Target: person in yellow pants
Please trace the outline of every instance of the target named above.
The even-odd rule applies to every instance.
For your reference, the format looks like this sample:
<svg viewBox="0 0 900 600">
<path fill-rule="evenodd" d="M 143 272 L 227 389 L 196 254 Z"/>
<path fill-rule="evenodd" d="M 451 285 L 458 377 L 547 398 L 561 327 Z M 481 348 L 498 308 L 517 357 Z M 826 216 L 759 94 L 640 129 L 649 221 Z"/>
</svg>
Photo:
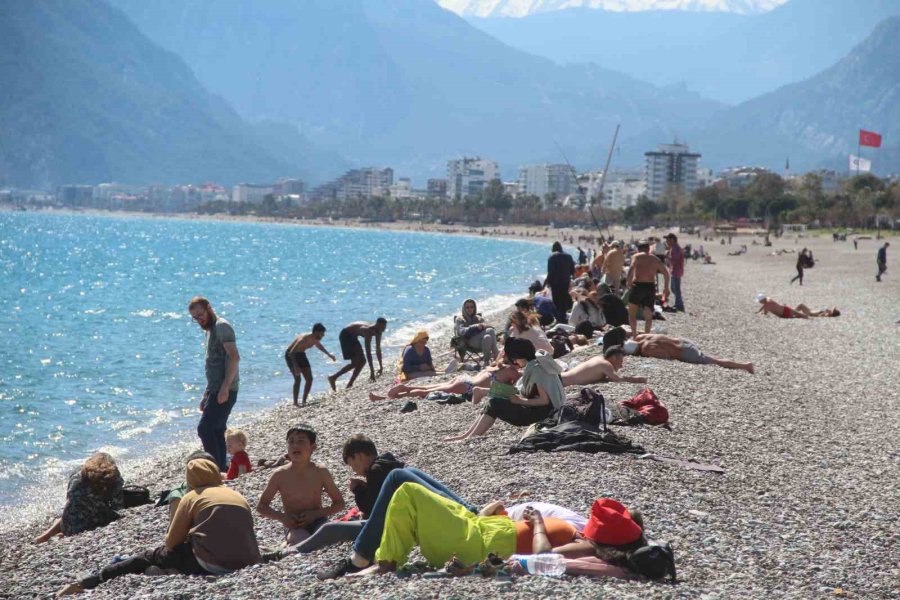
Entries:
<svg viewBox="0 0 900 600">
<path fill-rule="evenodd" d="M 411 550 L 418 544 L 422 554 L 433 567 L 442 566 L 455 554 L 465 565 L 483 561 L 490 552 L 506 558 L 516 552 L 516 527 L 514 522 L 506 516 L 477 516 L 462 506 L 433 492 L 418 484 L 406 482 L 402 484 L 394 494 L 388 508 L 381 543 L 376 553 L 376 561 L 381 565 L 387 564 L 395 568 L 406 563 Z"/>
</svg>

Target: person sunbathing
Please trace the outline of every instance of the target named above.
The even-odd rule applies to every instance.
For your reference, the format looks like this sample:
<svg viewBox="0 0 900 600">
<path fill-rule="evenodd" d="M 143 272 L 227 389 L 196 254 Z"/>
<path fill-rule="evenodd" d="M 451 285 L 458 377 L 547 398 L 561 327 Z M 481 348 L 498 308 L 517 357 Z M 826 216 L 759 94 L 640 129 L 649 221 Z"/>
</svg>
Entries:
<svg viewBox="0 0 900 600">
<path fill-rule="evenodd" d="M 787 305 L 783 305 L 760 293 L 756 299 L 761 304 L 760 308 L 757 312 L 765 315 L 772 314 L 778 317 L 787 319 L 796 318 L 806 319 L 810 316 Z"/>
<path fill-rule="evenodd" d="M 621 346 L 611 346 L 605 350 L 603 356 L 595 356 L 573 367 L 561 375 L 563 386 L 580 385 L 590 385 L 605 382 L 647 383 L 647 377 L 619 376 L 618 371 L 623 367 L 625 354 Z"/>
<path fill-rule="evenodd" d="M 511 385 L 516 382 L 522 373 L 515 365 L 500 365 L 487 367 L 473 376 L 458 376 L 447 382 L 419 385 L 403 383 L 391 387 L 386 394 L 377 394 L 371 391 L 368 398 L 372 401 L 412 397 L 423 398 L 434 392 L 463 395 L 472 393 L 474 389 L 489 387 L 494 380 Z"/>
<path fill-rule="evenodd" d="M 498 418 L 519 428 L 541 421 L 546 418 L 555 410 L 561 407 L 565 400 L 565 392 L 559 378 L 561 368 L 548 353 L 536 350 L 529 340 L 509 338 L 504 347 L 504 351 L 509 360 L 524 370 L 522 376 L 517 385 L 518 391 L 505 396 L 491 394 L 482 414 L 474 422 L 466 432 L 444 438 L 444 441 L 460 441 L 479 436 L 484 436 Z M 473 395 L 473 403 L 490 391 L 486 388 L 475 388 Z"/>
<path fill-rule="evenodd" d="M 825 309 L 817 311 L 813 311 L 804 304 L 799 304 L 794 310 L 809 317 L 837 317 L 841 315 L 840 311 L 837 307 L 833 307 L 830 309 Z"/>
<path fill-rule="evenodd" d="M 632 339 L 624 342 L 623 349 L 626 355 L 633 356 L 640 356 L 668 360 L 675 360 L 692 364 L 713 364 L 728 369 L 744 370 L 752 374 L 756 371 L 752 363 L 741 363 L 705 355 L 700 350 L 697 344 L 689 340 L 658 334 L 639 334 Z"/>
</svg>

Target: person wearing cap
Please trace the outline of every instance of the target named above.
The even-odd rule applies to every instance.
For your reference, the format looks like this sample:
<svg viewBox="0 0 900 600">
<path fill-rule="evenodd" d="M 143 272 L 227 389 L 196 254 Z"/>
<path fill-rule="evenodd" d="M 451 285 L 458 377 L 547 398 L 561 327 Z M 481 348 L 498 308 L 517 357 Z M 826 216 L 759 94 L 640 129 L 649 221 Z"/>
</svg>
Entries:
<svg viewBox="0 0 900 600">
<path fill-rule="evenodd" d="M 664 279 L 663 304 L 669 296 L 670 274 L 665 264 L 656 257 L 650 254 L 650 243 L 646 240 L 639 240 L 638 245 L 638 251 L 633 257 L 627 276 L 627 286 L 629 290 L 629 322 L 633 332 L 637 332 L 637 310 L 642 310 L 645 326 L 645 333 L 649 333 L 652 326 L 652 318 L 656 295 L 656 274 L 661 274 Z"/>
<path fill-rule="evenodd" d="M 681 282 L 684 272 L 684 252 L 678 243 L 676 234 L 670 232 L 665 237 L 666 243 L 668 250 L 668 262 L 670 273 L 671 288 L 675 298 L 675 310 L 681 312 L 685 311 L 682 294 L 681 286 Z"/>
<path fill-rule="evenodd" d="M 744 370 L 752 374 L 756 371 L 752 363 L 741 363 L 705 355 L 694 341 L 657 334 L 638 334 L 633 339 L 624 341 L 623 348 L 626 355 L 633 356 L 640 356 L 668 360 L 672 360 L 701 365 L 713 364 L 727 369 Z"/>
<path fill-rule="evenodd" d="M 56 595 L 62 596 L 80 593 L 110 579 L 129 574 L 142 574 L 150 568 L 173 569 L 187 575 L 223 575 L 256 563 L 261 559 L 254 530 L 252 513 L 246 500 L 237 492 L 224 486 L 218 465 L 211 460 L 201 458 L 189 461 L 186 468 L 186 478 L 191 491 L 184 495 L 169 526 L 164 545 L 132 556 L 122 561 L 108 565 L 97 572 L 85 576 L 61 589 Z"/>
<path fill-rule="evenodd" d="M 482 413 L 467 431 L 461 434 L 445 438 L 445 441 L 461 441 L 473 437 L 485 435 L 498 418 L 515 426 L 522 427 L 541 421 L 546 418 L 555 410 L 561 407 L 565 400 L 565 393 L 560 377 L 562 369 L 549 353 L 542 351 L 535 351 L 534 345 L 528 340 L 517 338 L 509 338 L 503 349 L 508 361 L 523 369 L 522 377 L 517 385 L 519 393 L 505 398 L 494 396 L 490 397 Z"/>
<path fill-rule="evenodd" d="M 400 364 L 400 379 L 404 381 L 422 377 L 428 377 L 436 375 L 430 350 L 427 346 L 429 339 L 429 334 L 425 330 L 420 330 L 414 336 L 401 353 Z"/>
<path fill-rule="evenodd" d="M 603 356 L 595 356 L 573 367 L 561 375 L 561 379 L 564 386 L 579 385 L 590 385 L 598 383 L 609 382 L 647 383 L 647 377 L 622 376 L 617 373 L 623 367 L 625 354 L 621 345 L 611 346 L 605 350 Z"/>
</svg>

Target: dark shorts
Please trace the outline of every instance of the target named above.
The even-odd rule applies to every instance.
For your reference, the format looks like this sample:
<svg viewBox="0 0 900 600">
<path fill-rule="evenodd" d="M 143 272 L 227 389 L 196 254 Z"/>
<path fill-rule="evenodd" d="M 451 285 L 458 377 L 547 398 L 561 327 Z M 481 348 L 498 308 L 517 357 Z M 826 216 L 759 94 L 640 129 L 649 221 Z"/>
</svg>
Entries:
<svg viewBox="0 0 900 600">
<path fill-rule="evenodd" d="M 290 371 L 294 376 L 299 375 L 301 369 L 309 369 L 311 366 L 305 353 L 306 352 L 298 352 L 290 354 L 286 353 L 285 358 L 286 363 Z"/>
<path fill-rule="evenodd" d="M 644 308 L 644 307 L 653 309 L 656 298 L 656 292 L 655 283 L 651 282 L 638 282 L 633 284 L 629 294 L 629 304 Z"/>
<path fill-rule="evenodd" d="M 345 360 L 352 360 L 358 356 L 364 356 L 364 351 L 357 335 L 348 329 L 342 329 L 339 335 L 339 341 L 344 361 Z"/>
<path fill-rule="evenodd" d="M 506 422 L 514 426 L 523 427 L 542 421 L 549 416 L 553 409 L 552 405 L 536 407 L 529 407 L 511 403 L 511 401 L 505 398 L 495 397 L 490 397 L 483 411 L 483 414 Z"/>
</svg>

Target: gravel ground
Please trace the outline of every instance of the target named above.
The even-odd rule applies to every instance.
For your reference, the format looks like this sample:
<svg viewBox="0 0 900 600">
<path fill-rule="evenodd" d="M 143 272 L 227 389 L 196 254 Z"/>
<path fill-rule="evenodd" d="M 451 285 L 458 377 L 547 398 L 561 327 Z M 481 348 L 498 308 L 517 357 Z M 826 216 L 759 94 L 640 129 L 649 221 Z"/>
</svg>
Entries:
<svg viewBox="0 0 900 600">
<path fill-rule="evenodd" d="M 347 544 L 216 578 L 127 576 L 101 585 L 93 598 L 282 598 L 423 598 L 434 597 L 699 598 L 828 597 L 887 598 L 900 596 L 900 539 L 896 513 L 900 489 L 898 329 L 900 276 L 889 271 L 881 284 L 874 282 L 876 241 L 834 244 L 830 240 L 776 240 L 775 248 L 809 246 L 818 258 L 803 287 L 788 284 L 797 255 L 769 256 L 762 246 L 751 246 L 748 256 L 728 257 L 725 252 L 750 239 L 736 238 L 732 248 L 707 243 L 719 264 L 689 263 L 683 285 L 688 313 L 668 317 L 667 333 L 696 340 L 707 354 L 755 362 L 757 374 L 641 358 L 629 359 L 625 372 L 650 376 L 650 385 L 671 410 L 673 429 L 629 428 L 623 432 L 652 452 L 720 464 L 726 475 L 691 471 L 631 457 L 571 453 L 506 455 L 522 431 L 499 422 L 485 439 L 457 444 L 440 443 L 441 437 L 464 429 L 475 416 L 471 405 L 444 407 L 420 400 L 418 411 L 401 416 L 399 403 L 366 401 L 370 384 L 322 396 L 320 403 L 301 410 L 282 404 L 248 426 L 251 460 L 280 455 L 287 425 L 301 419 L 315 424 L 321 438 L 314 459 L 328 467 L 348 499 L 348 470 L 340 461 L 340 446 L 351 433 L 368 433 L 380 447 L 437 476 L 470 501 L 480 504 L 527 489 L 532 499 L 553 502 L 586 512 L 597 496 L 610 496 L 643 511 L 650 536 L 673 542 L 681 581 L 677 586 L 617 580 L 521 578 L 503 586 L 476 578 L 445 580 L 399 579 L 389 576 L 321 583 L 313 573 L 349 552 Z M 0 598 L 47 596 L 84 569 L 100 567 L 115 556 L 161 544 L 166 526 L 166 510 L 141 506 L 108 527 L 35 547 L 29 541 L 50 518 L 0 535 Z M 805 303 L 814 308 L 836 305 L 845 313 L 837 319 L 787 320 L 755 315 L 757 291 L 789 304 Z M 178 482 L 182 463 L 170 455 L 153 463 L 151 472 L 167 474 L 148 483 L 155 492 Z M 264 469 L 241 478 L 234 486 L 254 504 L 269 475 Z M 278 522 L 256 519 L 261 546 L 274 547 L 280 542 Z M 632 396 L 640 386 L 607 383 L 598 387 L 612 401 Z"/>
</svg>

